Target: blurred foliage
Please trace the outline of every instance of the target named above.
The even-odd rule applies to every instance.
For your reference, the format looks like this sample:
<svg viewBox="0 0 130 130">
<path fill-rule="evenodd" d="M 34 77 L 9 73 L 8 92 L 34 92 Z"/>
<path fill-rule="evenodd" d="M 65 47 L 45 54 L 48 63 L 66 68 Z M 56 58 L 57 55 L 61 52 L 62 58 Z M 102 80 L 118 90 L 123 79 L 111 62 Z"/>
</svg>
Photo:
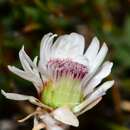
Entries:
<svg viewBox="0 0 130 130">
<path fill-rule="evenodd" d="M 77 32 L 83 34 L 86 39 L 86 45 L 87 47 L 94 35 L 98 36 L 101 41 L 107 43 L 109 47 L 109 54 L 108 58 L 115 62 L 114 63 L 113 75 L 109 78 L 114 78 L 117 82 L 115 86 L 117 88 L 112 90 L 112 94 L 108 94 L 99 105 L 81 117 L 81 124 L 80 128 L 75 129 L 91 129 L 95 130 L 99 129 L 124 130 L 128 130 L 130 127 L 130 107 L 127 111 L 120 107 L 120 103 L 124 100 L 130 100 L 130 75 L 129 77 L 130 69 L 130 0 L 0 0 L 0 84 L 1 88 L 6 89 L 12 91 L 21 92 L 25 91 L 25 94 L 36 93 L 31 83 L 26 82 L 18 77 L 10 73 L 7 69 L 7 64 L 14 64 L 20 66 L 18 59 L 18 53 L 21 47 L 24 45 L 27 52 L 32 58 L 39 53 L 39 46 L 40 40 L 45 33 L 51 32 L 61 34 L 73 32 Z M 19 104 L 14 104 L 14 102 L 11 104 L 0 95 L 0 121 L 4 118 L 8 118 L 12 119 L 12 117 L 19 116 L 18 112 L 24 113 L 23 110 Z M 14 106 L 9 109 L 8 108 L 9 105 Z M 22 129 L 23 126 L 19 126 L 18 129 Z"/>
</svg>

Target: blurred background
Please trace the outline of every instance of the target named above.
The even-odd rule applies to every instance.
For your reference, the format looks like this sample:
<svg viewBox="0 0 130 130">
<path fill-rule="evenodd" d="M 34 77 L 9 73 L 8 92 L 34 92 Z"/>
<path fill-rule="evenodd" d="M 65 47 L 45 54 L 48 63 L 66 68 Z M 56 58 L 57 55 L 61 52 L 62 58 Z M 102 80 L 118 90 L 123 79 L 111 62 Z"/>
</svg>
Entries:
<svg viewBox="0 0 130 130">
<path fill-rule="evenodd" d="M 31 83 L 20 78 L 8 71 L 7 65 L 11 64 L 21 67 L 19 62 L 18 53 L 23 44 L 25 47 L 25 49 L 29 56 L 33 59 L 35 55 L 39 55 L 39 51 L 40 41 L 43 35 L 49 32 L 57 33 L 59 35 L 72 32 L 77 32 L 84 35 L 86 39 L 86 48 L 90 43 L 92 37 L 96 35 L 100 40 L 102 42 L 106 42 L 109 47 L 109 53 L 107 59 L 113 60 L 115 64 L 113 68 L 112 75 L 107 78 L 117 80 L 114 86 L 97 106 L 79 117 L 80 121 L 80 128 L 71 128 L 71 130 L 81 130 L 85 129 L 92 130 L 130 130 L 130 62 L 130 0 L 0 0 L 0 88 L 5 90 L 9 92 L 17 92 L 23 94 L 36 95 L 35 89 Z M 26 122 L 21 124 L 17 123 L 17 119 L 19 119 L 30 113 L 34 108 L 29 103 L 25 102 L 18 102 L 12 101 L 5 99 L 0 93 L 0 130 L 31 130 L 32 126 L 32 118 Z"/>
</svg>

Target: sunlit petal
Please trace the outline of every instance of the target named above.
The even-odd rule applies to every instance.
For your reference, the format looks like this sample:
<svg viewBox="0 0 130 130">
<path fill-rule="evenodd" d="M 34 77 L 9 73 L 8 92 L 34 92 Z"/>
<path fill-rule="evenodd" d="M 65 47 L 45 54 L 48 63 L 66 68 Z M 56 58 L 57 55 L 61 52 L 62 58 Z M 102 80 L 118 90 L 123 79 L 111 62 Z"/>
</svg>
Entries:
<svg viewBox="0 0 130 130">
<path fill-rule="evenodd" d="M 108 81 L 102 84 L 102 85 L 97 88 L 97 90 L 96 90 L 88 97 L 79 105 L 78 105 L 72 110 L 75 112 L 77 112 L 81 110 L 87 106 L 89 104 L 98 98 L 103 96 L 106 92 L 107 90 L 113 86 L 114 82 L 115 81 Z"/>
<path fill-rule="evenodd" d="M 98 37 L 94 37 L 92 40 L 92 41 L 85 53 L 84 56 L 89 60 L 90 64 L 93 62 L 96 57 L 97 54 L 99 50 L 100 44 L 98 39 L 96 38 Z"/>
<path fill-rule="evenodd" d="M 66 124 L 71 125 L 77 127 L 79 126 L 79 122 L 76 116 L 72 113 L 70 109 L 66 107 L 63 107 L 59 108 L 54 111 L 53 111 L 52 115 L 53 113 L 54 118 Z"/>
<path fill-rule="evenodd" d="M 102 65 L 102 66 L 99 71 L 92 79 L 87 85 L 84 91 L 84 94 L 85 96 L 92 92 L 97 85 L 101 83 L 101 81 L 111 73 L 111 71 L 113 64 L 113 63 L 108 61 L 106 62 Z"/>
</svg>

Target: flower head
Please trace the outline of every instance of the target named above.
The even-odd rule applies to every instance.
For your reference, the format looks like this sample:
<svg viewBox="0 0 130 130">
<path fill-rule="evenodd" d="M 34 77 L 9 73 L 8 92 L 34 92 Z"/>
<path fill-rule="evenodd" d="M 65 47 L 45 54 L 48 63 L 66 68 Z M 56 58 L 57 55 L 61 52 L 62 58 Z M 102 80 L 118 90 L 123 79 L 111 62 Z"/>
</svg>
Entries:
<svg viewBox="0 0 130 130">
<path fill-rule="evenodd" d="M 64 124 L 69 125 L 76 126 L 76 128 L 79 124 L 77 117 L 78 116 L 87 111 L 96 105 L 102 98 L 105 93 L 114 83 L 114 81 L 107 81 L 101 85 L 101 81 L 110 74 L 113 63 L 109 61 L 103 62 L 108 50 L 108 46 L 104 43 L 101 47 L 99 41 L 95 36 L 87 49 L 84 54 L 84 48 L 85 44 L 84 37 L 81 35 L 76 33 L 72 33 L 68 35 L 63 35 L 59 37 L 54 41 L 54 39 L 57 35 L 56 34 L 48 33 L 43 38 L 41 42 L 40 51 L 40 57 L 38 63 L 38 57 L 35 57 L 33 62 L 29 57 L 24 50 L 24 47 L 20 50 L 19 55 L 20 60 L 23 67 L 23 71 L 13 66 L 8 66 L 9 70 L 24 79 L 31 81 L 34 85 L 40 98 L 36 99 L 35 97 L 11 93 L 5 93 L 2 89 L 2 94 L 6 97 L 10 99 L 17 100 L 27 100 L 33 104 L 39 107 L 34 114 L 34 122 L 35 120 L 34 126 L 40 127 L 40 126 L 44 127 L 44 125 L 48 129 L 52 129 L 51 125 L 56 126 L 56 129 L 60 128 L 59 123 L 63 123 L 64 128 Z M 38 123 L 39 117 L 42 121 L 42 125 Z"/>
</svg>

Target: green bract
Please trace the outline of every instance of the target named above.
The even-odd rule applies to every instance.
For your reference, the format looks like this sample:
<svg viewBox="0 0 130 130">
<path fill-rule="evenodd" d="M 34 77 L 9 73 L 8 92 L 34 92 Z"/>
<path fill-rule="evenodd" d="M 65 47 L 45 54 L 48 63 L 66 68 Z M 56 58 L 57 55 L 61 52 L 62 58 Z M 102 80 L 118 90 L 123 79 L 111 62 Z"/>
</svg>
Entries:
<svg viewBox="0 0 130 130">
<path fill-rule="evenodd" d="M 80 82 L 81 81 L 72 79 L 66 78 L 65 77 L 55 82 L 51 82 L 47 83 L 47 84 L 44 89 L 42 95 L 42 100 L 41 98 L 42 102 L 43 102 L 48 105 L 54 108 L 57 108 L 63 106 L 67 106 L 71 108 L 72 108 L 80 103 L 83 99 L 83 95 L 81 91 L 81 88 L 79 86 Z"/>
</svg>

